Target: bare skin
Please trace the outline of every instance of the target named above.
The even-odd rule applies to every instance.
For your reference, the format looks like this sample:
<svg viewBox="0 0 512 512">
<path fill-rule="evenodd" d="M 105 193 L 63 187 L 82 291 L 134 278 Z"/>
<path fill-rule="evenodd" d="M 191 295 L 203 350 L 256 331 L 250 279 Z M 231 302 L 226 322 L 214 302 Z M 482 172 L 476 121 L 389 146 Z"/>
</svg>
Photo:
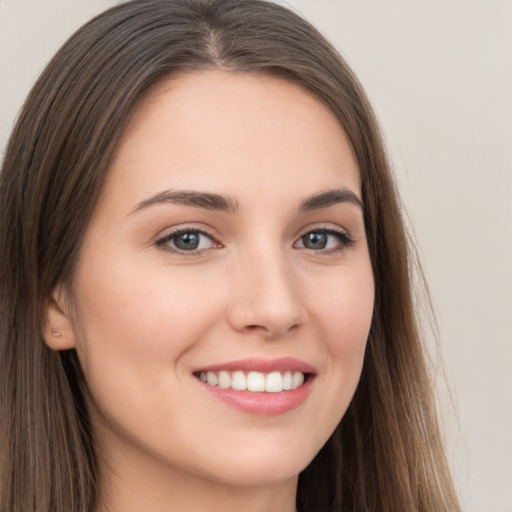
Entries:
<svg viewBox="0 0 512 512">
<path fill-rule="evenodd" d="M 100 472 L 100 512 L 165 511 L 294 512 L 298 474 L 310 463 L 342 418 L 355 391 L 360 376 L 373 307 L 374 285 L 365 235 L 358 168 L 341 125 L 323 104 L 299 87 L 276 78 L 206 71 L 177 76 L 158 84 L 147 94 L 118 146 L 102 195 L 86 235 L 70 298 L 58 287 L 48 305 L 46 341 L 55 350 L 76 348 L 90 389 L 90 409 L 98 445 Z M 255 406 L 252 391 L 239 392 L 246 409 L 223 399 L 231 393 L 201 380 L 205 368 L 241 361 L 245 364 L 284 365 L 278 379 L 286 380 L 285 364 L 301 366 L 306 382 L 293 391 L 267 392 Z M 62 333 L 58 338 L 51 336 L 51 329 Z"/>
</svg>

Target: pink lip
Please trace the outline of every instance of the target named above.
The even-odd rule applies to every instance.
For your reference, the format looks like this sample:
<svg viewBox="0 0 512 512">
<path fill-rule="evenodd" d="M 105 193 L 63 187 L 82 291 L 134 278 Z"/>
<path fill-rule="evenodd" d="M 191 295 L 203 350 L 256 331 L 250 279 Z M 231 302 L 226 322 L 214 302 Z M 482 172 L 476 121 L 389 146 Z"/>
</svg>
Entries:
<svg viewBox="0 0 512 512">
<path fill-rule="evenodd" d="M 273 360 L 255 359 L 248 359 L 230 362 L 203 367 L 194 372 L 197 376 L 197 372 L 218 371 L 224 370 L 231 371 L 239 370 L 246 371 L 258 371 L 264 373 L 269 373 L 273 371 L 299 371 L 309 375 L 304 384 L 297 389 L 278 393 L 254 392 L 225 389 L 213 386 L 196 379 L 197 383 L 215 398 L 243 412 L 261 416 L 274 416 L 282 414 L 297 408 L 306 401 L 314 384 L 315 369 L 312 365 L 296 359 L 287 357 Z"/>
<path fill-rule="evenodd" d="M 274 359 L 270 360 L 266 359 L 252 358 L 242 360 L 238 360 L 202 367 L 194 370 L 194 373 L 212 371 L 234 371 L 238 370 L 245 371 L 256 371 L 264 373 L 269 373 L 273 371 L 298 371 L 306 374 L 312 374 L 316 373 L 315 367 L 310 364 L 295 358 L 289 357 Z"/>
</svg>

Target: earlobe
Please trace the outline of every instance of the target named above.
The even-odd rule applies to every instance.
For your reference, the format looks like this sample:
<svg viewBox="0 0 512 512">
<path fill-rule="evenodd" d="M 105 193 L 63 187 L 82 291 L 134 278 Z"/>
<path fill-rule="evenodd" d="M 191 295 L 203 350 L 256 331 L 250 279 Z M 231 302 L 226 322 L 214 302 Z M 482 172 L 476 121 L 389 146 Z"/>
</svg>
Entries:
<svg viewBox="0 0 512 512">
<path fill-rule="evenodd" d="M 75 348 L 76 344 L 75 334 L 72 322 L 69 315 L 61 305 L 64 303 L 64 297 L 60 288 L 53 291 L 51 295 L 46 299 L 44 315 L 44 325 L 42 335 L 48 347 L 53 350 L 58 351 Z"/>
</svg>

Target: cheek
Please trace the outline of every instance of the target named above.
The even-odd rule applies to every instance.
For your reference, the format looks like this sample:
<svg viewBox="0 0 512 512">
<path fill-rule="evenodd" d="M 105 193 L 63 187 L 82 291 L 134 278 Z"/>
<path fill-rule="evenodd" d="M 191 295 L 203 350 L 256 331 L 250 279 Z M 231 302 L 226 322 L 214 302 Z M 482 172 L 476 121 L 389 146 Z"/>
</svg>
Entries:
<svg viewBox="0 0 512 512">
<path fill-rule="evenodd" d="M 164 423 L 170 431 L 187 432 L 192 422 L 188 416 L 174 415 L 175 410 L 189 411 L 189 395 L 175 391 L 182 388 L 187 374 L 183 370 L 187 355 L 205 339 L 219 316 L 216 287 L 200 287 L 204 278 L 196 268 L 194 272 L 170 272 L 169 268 L 153 266 L 139 267 L 137 272 L 129 271 L 134 268 L 133 263 L 122 264 L 122 259 L 118 258 L 115 265 L 107 265 L 105 260 L 95 265 L 89 264 L 77 277 L 77 316 L 80 326 L 77 350 L 88 386 L 91 412 L 101 432 L 115 432 L 116 436 L 145 444 L 148 431 L 157 439 Z M 161 449 L 174 453 L 177 449 L 168 445 L 172 436 L 161 441 Z"/>
<path fill-rule="evenodd" d="M 118 381 L 130 374 L 146 378 L 158 379 L 160 370 L 168 372 L 169 367 L 179 363 L 180 356 L 198 342 L 218 316 L 216 306 L 215 287 L 204 288 L 200 272 L 171 272 L 165 268 L 153 266 L 140 267 L 128 262 L 123 265 L 121 258 L 116 258 L 116 265 L 108 265 L 105 258 L 97 264 L 91 262 L 79 275 L 76 283 L 77 311 L 79 330 L 78 350 L 84 370 L 92 379 L 101 377 L 100 372 Z"/>
<path fill-rule="evenodd" d="M 351 272 L 340 272 L 339 276 L 332 279 L 326 286 L 326 292 L 318 295 L 315 299 L 314 312 L 318 322 L 322 327 L 325 339 L 332 356 L 345 354 L 348 356 L 353 353 L 355 357 L 364 351 L 371 323 L 374 304 L 374 283 L 371 268 L 369 262 L 360 268 Z"/>
<path fill-rule="evenodd" d="M 346 410 L 356 389 L 362 370 L 366 345 L 371 324 L 374 304 L 374 285 L 370 262 L 350 272 L 340 272 L 338 277 L 334 277 L 326 286 L 324 293 L 319 294 L 314 301 L 314 310 L 313 324 L 317 326 L 326 353 L 325 366 L 321 374 L 325 376 L 326 384 L 332 394 L 332 398 L 336 405 L 330 410 L 334 426 L 338 423 Z"/>
</svg>

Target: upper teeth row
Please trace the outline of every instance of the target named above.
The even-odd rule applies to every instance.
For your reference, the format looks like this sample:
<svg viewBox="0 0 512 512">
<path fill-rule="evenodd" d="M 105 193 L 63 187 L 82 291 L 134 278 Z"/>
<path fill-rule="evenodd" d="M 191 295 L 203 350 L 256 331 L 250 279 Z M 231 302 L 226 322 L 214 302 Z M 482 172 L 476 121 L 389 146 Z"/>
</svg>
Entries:
<svg viewBox="0 0 512 512">
<path fill-rule="evenodd" d="M 279 392 L 296 389 L 304 383 L 304 374 L 297 371 L 293 372 L 287 371 L 282 373 L 277 371 L 266 374 L 260 372 L 252 371 L 246 374 L 242 371 L 233 371 L 235 372 L 221 371 L 217 372 L 210 371 L 206 372 L 201 372 L 199 376 L 200 380 L 211 385 L 226 389 L 230 388 L 236 390 L 247 390 L 253 392 Z"/>
</svg>

